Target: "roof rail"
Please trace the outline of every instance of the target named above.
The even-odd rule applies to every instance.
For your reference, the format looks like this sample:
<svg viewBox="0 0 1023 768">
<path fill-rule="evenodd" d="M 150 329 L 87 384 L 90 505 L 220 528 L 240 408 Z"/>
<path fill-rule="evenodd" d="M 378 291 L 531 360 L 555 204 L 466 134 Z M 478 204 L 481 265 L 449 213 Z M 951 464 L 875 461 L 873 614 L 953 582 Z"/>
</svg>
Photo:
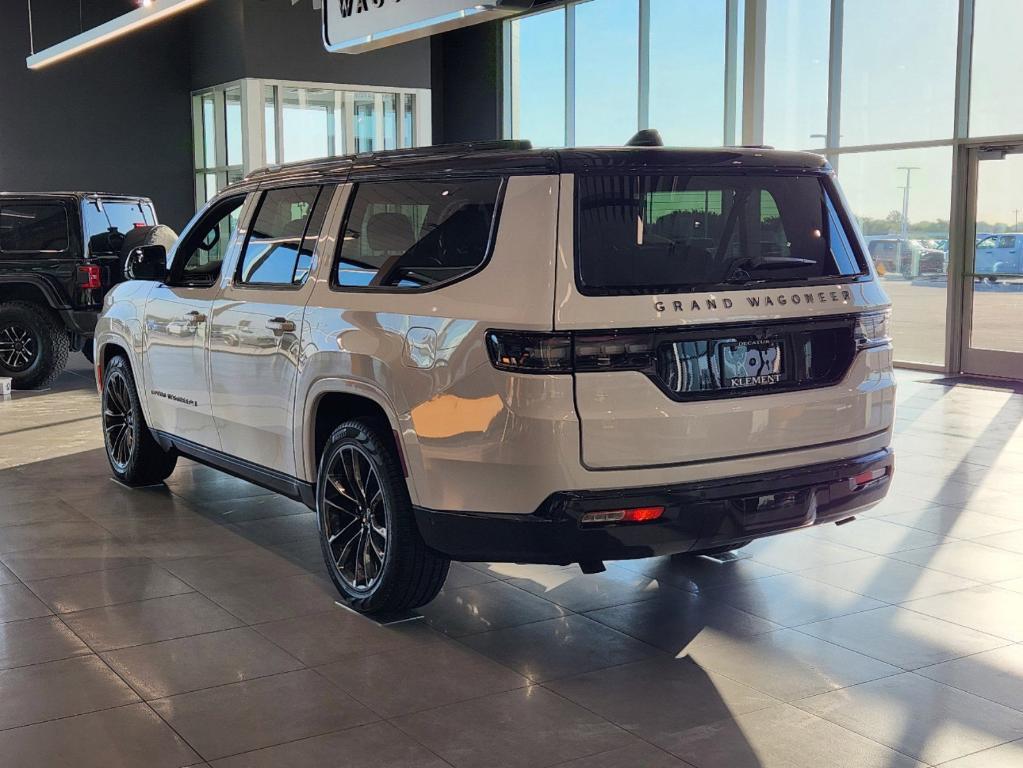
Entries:
<svg viewBox="0 0 1023 768">
<path fill-rule="evenodd" d="M 248 179 L 259 178 L 289 168 L 299 169 L 307 167 L 315 167 L 327 164 L 349 162 L 370 162 L 376 160 L 408 158 L 428 158 L 446 155 L 493 151 L 521 151 L 533 149 L 532 144 L 529 140 L 485 140 L 423 146 L 413 148 L 373 151 L 335 157 L 266 166 L 252 171 L 244 178 Z"/>
</svg>

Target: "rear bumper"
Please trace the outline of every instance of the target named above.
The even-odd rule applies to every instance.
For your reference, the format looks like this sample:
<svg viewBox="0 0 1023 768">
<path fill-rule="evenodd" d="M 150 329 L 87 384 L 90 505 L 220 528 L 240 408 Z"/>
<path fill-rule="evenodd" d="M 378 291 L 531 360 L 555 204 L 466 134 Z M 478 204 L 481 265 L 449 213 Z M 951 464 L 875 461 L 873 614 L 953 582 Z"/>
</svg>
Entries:
<svg viewBox="0 0 1023 768">
<path fill-rule="evenodd" d="M 456 560 L 565 564 L 596 560 L 632 559 L 710 549 L 812 525 L 838 521 L 881 500 L 887 492 L 894 470 L 894 454 L 888 448 L 858 457 L 804 467 L 715 480 L 644 488 L 554 493 L 534 513 L 521 515 L 439 511 L 416 508 L 417 524 L 428 546 Z M 660 519 L 645 523 L 583 525 L 578 521 L 585 512 L 662 505 L 665 511 Z M 862 472 L 886 468 L 885 476 L 858 487 L 850 479 Z"/>
</svg>

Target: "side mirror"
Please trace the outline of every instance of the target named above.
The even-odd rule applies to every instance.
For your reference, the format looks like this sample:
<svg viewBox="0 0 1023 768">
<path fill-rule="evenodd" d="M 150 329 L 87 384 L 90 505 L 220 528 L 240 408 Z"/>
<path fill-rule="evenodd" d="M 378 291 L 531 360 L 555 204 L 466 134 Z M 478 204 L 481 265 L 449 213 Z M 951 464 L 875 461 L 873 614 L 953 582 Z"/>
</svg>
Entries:
<svg viewBox="0 0 1023 768">
<path fill-rule="evenodd" d="M 130 252 L 126 260 L 124 270 L 126 278 L 130 280 L 146 280 L 161 281 L 166 279 L 168 271 L 166 262 L 167 258 L 167 251 L 164 245 L 155 244 L 137 247 Z"/>
</svg>

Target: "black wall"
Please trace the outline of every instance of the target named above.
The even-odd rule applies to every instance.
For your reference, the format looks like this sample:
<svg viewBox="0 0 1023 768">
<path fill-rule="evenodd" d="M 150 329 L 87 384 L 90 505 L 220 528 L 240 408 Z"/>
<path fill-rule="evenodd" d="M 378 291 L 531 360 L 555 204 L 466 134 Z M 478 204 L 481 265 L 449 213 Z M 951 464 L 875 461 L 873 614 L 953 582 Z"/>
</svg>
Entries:
<svg viewBox="0 0 1023 768">
<path fill-rule="evenodd" d="M 433 138 L 435 143 L 496 139 L 501 137 L 502 129 L 502 23 L 498 21 L 464 28 L 431 38 L 433 57 Z"/>
<path fill-rule="evenodd" d="M 26 3 L 4 0 L 0 20 L 0 191 L 75 189 L 131 193 L 152 196 L 162 221 L 179 230 L 194 212 L 190 92 L 246 77 L 433 89 L 433 142 L 499 138 L 501 131 L 501 24 L 488 23 L 363 54 L 328 54 L 321 45 L 320 14 L 305 0 L 294 6 L 286 0 L 210 0 L 186 12 L 40 70 L 27 70 L 24 58 L 30 53 Z M 80 23 L 78 0 L 33 0 L 33 25 L 37 51 L 134 8 L 134 0 L 85 0 Z"/>
<path fill-rule="evenodd" d="M 76 189 L 142 194 L 153 198 L 161 220 L 179 229 L 193 211 L 188 45 L 184 19 L 168 20 L 62 62 L 34 71 L 26 69 L 25 58 L 30 53 L 26 2 L 5 2 L 0 23 L 0 190 L 13 191 Z M 78 32 L 78 2 L 34 0 L 32 6 L 37 50 Z M 110 16 L 90 15 L 85 26 L 94 26 Z M 121 7 L 112 1 L 103 4 L 117 15 Z"/>
</svg>

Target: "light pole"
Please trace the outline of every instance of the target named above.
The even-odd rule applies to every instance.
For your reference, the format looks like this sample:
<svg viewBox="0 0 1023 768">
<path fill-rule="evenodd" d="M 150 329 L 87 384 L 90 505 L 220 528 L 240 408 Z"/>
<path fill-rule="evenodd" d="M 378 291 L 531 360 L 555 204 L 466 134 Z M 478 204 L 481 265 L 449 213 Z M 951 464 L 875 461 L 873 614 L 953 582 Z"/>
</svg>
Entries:
<svg viewBox="0 0 1023 768">
<path fill-rule="evenodd" d="M 905 166 L 901 166 L 896 169 L 906 171 L 906 181 L 903 187 L 903 198 L 901 218 L 901 230 L 897 248 L 897 260 L 900 273 L 904 273 L 902 263 L 903 248 L 908 246 L 908 220 L 911 174 L 913 170 L 919 170 L 919 167 Z M 918 269 L 918 265 L 912 265 L 911 270 L 911 276 L 916 276 Z"/>
</svg>

